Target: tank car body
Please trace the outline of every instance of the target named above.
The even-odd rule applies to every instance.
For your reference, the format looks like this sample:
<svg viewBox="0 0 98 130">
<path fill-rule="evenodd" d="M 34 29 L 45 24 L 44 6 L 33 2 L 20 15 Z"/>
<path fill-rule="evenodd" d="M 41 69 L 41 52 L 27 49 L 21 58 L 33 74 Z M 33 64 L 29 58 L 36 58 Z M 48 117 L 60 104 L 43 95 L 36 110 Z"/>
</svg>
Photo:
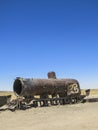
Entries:
<svg viewBox="0 0 98 130">
<path fill-rule="evenodd" d="M 16 94 L 20 96 L 26 97 L 39 95 L 40 96 L 50 95 L 55 96 L 59 95 L 59 97 L 61 97 L 71 95 L 80 95 L 81 92 L 79 84 L 77 80 L 73 79 L 52 79 L 54 78 L 46 79 L 28 79 L 20 78 L 16 78 L 16 80 L 14 82 L 13 89 Z"/>
</svg>

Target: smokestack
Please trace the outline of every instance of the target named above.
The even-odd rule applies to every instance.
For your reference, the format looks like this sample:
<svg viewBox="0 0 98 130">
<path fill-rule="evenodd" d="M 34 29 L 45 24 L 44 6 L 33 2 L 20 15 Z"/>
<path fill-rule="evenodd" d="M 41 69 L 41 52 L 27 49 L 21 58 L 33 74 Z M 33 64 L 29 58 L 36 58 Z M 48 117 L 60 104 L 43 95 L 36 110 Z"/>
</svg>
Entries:
<svg viewBox="0 0 98 130">
<path fill-rule="evenodd" d="M 48 72 L 48 73 L 47 76 L 48 74 L 48 79 L 51 78 L 56 79 L 56 75 L 54 71 L 50 71 L 52 72 Z"/>
</svg>

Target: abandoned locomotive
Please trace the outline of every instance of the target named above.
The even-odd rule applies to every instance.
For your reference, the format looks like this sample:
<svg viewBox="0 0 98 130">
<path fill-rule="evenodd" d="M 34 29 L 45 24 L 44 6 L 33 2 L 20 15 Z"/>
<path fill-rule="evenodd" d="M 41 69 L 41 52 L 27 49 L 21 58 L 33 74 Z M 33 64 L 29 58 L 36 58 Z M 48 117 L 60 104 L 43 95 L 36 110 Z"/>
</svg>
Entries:
<svg viewBox="0 0 98 130">
<path fill-rule="evenodd" d="M 43 101 L 45 106 L 45 101 L 47 105 L 49 101 L 52 101 L 53 104 L 53 101 L 57 103 L 57 102 L 61 103 L 62 102 L 63 104 L 70 103 L 75 103 L 80 101 L 87 95 L 81 95 L 81 91 L 80 86 L 78 81 L 74 79 L 57 79 L 55 73 L 56 72 L 49 72 L 48 75 L 48 79 L 31 79 L 19 78 L 21 77 L 16 78 L 13 85 L 13 89 L 15 93 L 18 96 L 22 96 L 26 98 L 24 99 L 31 98 L 35 101 L 35 99 L 36 99 L 36 101 L 36 102 L 41 101 L 39 102 Z M 36 97 L 35 96 L 39 96 L 38 100 L 37 98 L 35 98 Z"/>
</svg>

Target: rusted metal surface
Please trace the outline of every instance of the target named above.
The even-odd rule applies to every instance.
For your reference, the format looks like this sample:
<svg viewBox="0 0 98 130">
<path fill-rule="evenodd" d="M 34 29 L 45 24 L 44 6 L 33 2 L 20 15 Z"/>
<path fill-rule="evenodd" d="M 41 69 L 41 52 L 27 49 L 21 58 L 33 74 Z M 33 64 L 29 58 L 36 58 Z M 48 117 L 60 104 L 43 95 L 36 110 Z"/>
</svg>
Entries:
<svg viewBox="0 0 98 130">
<path fill-rule="evenodd" d="M 67 95 L 76 94 L 80 94 L 80 87 L 78 81 L 74 79 L 51 79 L 53 78 L 49 79 L 28 79 L 20 78 L 16 78 L 16 80 L 15 80 L 13 85 L 13 89 L 16 94 L 20 96 L 25 96 L 23 97 L 27 96 L 42 95 L 57 95 L 57 94 L 65 96 Z"/>
<path fill-rule="evenodd" d="M 11 97 L 11 95 L 6 95 L 8 96 L 0 96 L 0 107 L 6 104 L 10 101 Z"/>
<path fill-rule="evenodd" d="M 52 71 L 47 74 L 49 79 L 50 78 L 56 79 L 56 75 L 54 71 Z"/>
</svg>

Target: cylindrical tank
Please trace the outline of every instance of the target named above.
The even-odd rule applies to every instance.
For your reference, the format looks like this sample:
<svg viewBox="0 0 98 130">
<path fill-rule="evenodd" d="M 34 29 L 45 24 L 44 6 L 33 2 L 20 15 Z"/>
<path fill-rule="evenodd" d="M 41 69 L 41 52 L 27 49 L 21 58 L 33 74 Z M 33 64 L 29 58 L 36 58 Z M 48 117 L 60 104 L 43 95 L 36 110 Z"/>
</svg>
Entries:
<svg viewBox="0 0 98 130">
<path fill-rule="evenodd" d="M 30 96 L 41 95 L 48 94 L 46 95 L 61 94 L 65 94 L 69 95 L 74 94 L 80 94 L 80 87 L 78 81 L 74 79 L 51 79 L 53 78 L 47 79 L 30 79 L 20 78 L 16 78 L 13 85 L 13 89 L 15 93 L 19 96 L 23 96 L 25 97 Z"/>
</svg>

